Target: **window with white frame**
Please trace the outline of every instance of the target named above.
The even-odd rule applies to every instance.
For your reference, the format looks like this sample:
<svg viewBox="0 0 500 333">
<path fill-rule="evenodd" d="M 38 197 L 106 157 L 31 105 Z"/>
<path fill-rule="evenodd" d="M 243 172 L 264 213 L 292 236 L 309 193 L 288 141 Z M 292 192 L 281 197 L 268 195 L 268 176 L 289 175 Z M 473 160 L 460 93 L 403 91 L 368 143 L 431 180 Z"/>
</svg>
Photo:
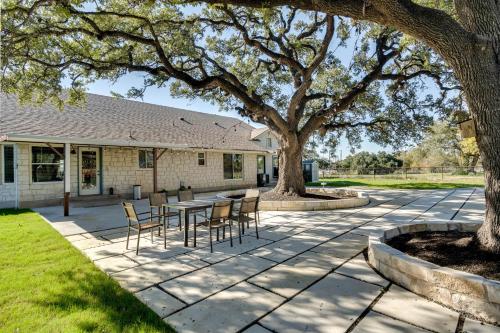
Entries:
<svg viewBox="0 0 500 333">
<path fill-rule="evenodd" d="M 0 163 L 2 167 L 3 175 L 3 183 L 14 183 L 14 146 L 12 145 L 4 145 L 0 148 L 4 148 L 0 151 L 2 154 L 2 159 L 3 163 Z"/>
<path fill-rule="evenodd" d="M 223 154 L 224 179 L 243 179 L 243 154 Z"/>
<path fill-rule="evenodd" d="M 153 151 L 149 150 L 141 149 L 138 151 L 139 167 L 140 168 L 153 168 L 153 159 L 154 159 L 153 155 Z"/>
<path fill-rule="evenodd" d="M 272 138 L 267 138 L 266 143 L 267 143 L 267 147 L 270 148 L 272 147 Z"/>
<path fill-rule="evenodd" d="M 206 154 L 203 152 L 199 153 L 198 154 L 198 165 L 201 166 L 205 166 L 206 160 Z"/>
<path fill-rule="evenodd" d="M 61 147 L 51 147 L 33 146 L 31 149 L 32 156 L 31 160 L 32 174 L 32 182 L 54 182 L 63 181 L 64 175 L 64 149 Z"/>
</svg>

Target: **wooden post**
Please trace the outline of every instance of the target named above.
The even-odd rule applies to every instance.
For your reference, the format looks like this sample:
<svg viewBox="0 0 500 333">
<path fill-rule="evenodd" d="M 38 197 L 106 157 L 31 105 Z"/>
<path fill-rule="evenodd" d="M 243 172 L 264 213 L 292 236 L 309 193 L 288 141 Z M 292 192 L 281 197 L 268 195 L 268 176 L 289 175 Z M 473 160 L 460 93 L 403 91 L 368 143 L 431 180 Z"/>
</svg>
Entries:
<svg viewBox="0 0 500 333">
<path fill-rule="evenodd" d="M 64 146 L 64 216 L 68 216 L 69 214 L 69 204 L 71 188 L 71 184 L 70 171 L 71 167 L 70 160 L 71 148 L 69 143 L 65 143 Z"/>
<path fill-rule="evenodd" d="M 158 192 L 158 173 L 157 175 L 158 169 L 157 165 L 158 157 L 158 150 L 157 148 L 153 148 L 153 192 Z"/>
</svg>

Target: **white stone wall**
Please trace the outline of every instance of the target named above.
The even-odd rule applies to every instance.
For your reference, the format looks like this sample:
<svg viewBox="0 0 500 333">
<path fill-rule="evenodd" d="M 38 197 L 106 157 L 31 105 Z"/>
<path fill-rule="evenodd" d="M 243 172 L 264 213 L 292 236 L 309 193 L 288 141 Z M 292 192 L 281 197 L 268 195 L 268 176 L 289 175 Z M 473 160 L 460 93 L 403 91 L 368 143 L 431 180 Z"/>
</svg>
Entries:
<svg viewBox="0 0 500 333">
<path fill-rule="evenodd" d="M 255 137 L 254 140 L 256 140 L 258 145 L 267 150 L 277 151 L 276 150 L 280 147 L 277 139 L 275 135 L 269 130 L 268 130 Z M 267 147 L 267 138 L 271 138 L 271 147 Z"/>
<path fill-rule="evenodd" d="M 158 189 L 172 191 L 178 189 L 181 183 L 185 186 L 190 186 L 194 189 L 228 188 L 256 184 L 256 153 L 244 153 L 244 165 L 243 179 L 227 180 L 223 179 L 223 152 L 206 152 L 205 166 L 198 166 L 197 152 L 189 151 L 168 151 L 162 154 L 158 162 Z M 153 169 L 139 169 L 138 158 L 138 149 L 105 148 L 103 152 L 103 179 L 104 193 L 108 192 L 110 187 L 114 188 L 116 194 L 127 195 L 132 192 L 132 186 L 136 184 L 141 185 L 143 194 L 153 191 Z"/>
<path fill-rule="evenodd" d="M 280 147 L 277 139 L 275 135 L 270 131 L 265 131 L 267 132 L 262 133 L 253 139 L 258 140 L 257 144 L 263 148 L 264 148 L 269 151 L 273 151 L 275 153 L 271 154 L 265 154 L 266 156 L 265 160 L 266 166 L 266 172 L 269 176 L 269 181 L 273 181 L 272 158 L 272 154 L 276 155 L 276 150 Z M 271 138 L 271 147 L 267 147 L 267 138 Z"/>
<path fill-rule="evenodd" d="M 195 190 L 226 189 L 248 186 L 256 186 L 256 153 L 244 153 L 243 172 L 243 179 L 225 180 L 223 176 L 223 152 L 206 151 L 205 166 L 198 166 L 197 152 L 191 151 L 166 151 L 158 161 L 158 189 L 173 191 L 179 188 L 181 181 L 186 187 L 190 186 Z M 114 188 L 114 193 L 123 196 L 131 196 L 133 185 L 138 184 L 142 186 L 142 193 L 147 193 L 153 191 L 153 169 L 139 169 L 138 149 L 132 148 L 103 147 L 101 156 L 102 162 L 101 176 L 102 180 L 102 194 L 108 194 L 110 186 Z M 53 182 L 33 183 L 31 177 L 31 147 L 41 145 L 22 143 L 17 145 L 18 149 L 18 184 L 19 198 L 21 207 L 29 207 L 57 203 L 63 198 L 64 186 L 63 181 Z M 15 184 L 0 184 L 0 207 L 12 207 L 15 202 Z M 78 171 L 78 147 L 76 147 L 76 154 L 71 154 L 71 197 L 79 196 Z M 266 154 L 266 165 L 270 154 Z"/>
<path fill-rule="evenodd" d="M 18 186 L 20 205 L 23 206 L 31 206 L 36 205 L 36 201 L 53 201 L 62 199 L 64 196 L 64 185 L 63 181 L 51 182 L 32 182 L 31 167 L 31 146 L 45 146 L 42 144 L 18 144 Z M 71 196 L 76 196 L 78 192 L 78 180 L 77 176 L 78 168 L 78 161 L 77 154 L 72 154 L 70 158 L 71 166 L 70 172 L 71 174 Z M 62 145 L 52 145 L 56 147 L 62 147 Z"/>
</svg>

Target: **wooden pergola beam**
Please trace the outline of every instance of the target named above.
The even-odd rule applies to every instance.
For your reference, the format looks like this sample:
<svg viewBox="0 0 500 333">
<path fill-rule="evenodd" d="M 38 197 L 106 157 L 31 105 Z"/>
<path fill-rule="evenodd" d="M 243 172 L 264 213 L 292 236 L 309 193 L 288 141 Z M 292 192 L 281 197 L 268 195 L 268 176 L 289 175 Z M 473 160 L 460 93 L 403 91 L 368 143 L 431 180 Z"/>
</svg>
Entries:
<svg viewBox="0 0 500 333">
<path fill-rule="evenodd" d="M 63 159 L 64 158 L 64 154 L 61 153 L 56 149 L 49 143 L 46 143 L 47 146 L 55 153 L 61 158 Z M 66 147 L 66 144 L 65 145 Z"/>
<path fill-rule="evenodd" d="M 159 160 L 163 154 L 167 151 L 169 150 L 167 149 L 162 149 L 162 150 L 158 156 L 157 155 L 156 160 Z"/>
<path fill-rule="evenodd" d="M 158 150 L 157 148 L 153 148 L 153 192 L 158 192 Z"/>
<path fill-rule="evenodd" d="M 153 190 L 155 193 L 158 192 L 158 161 L 161 157 L 168 149 L 164 149 L 159 153 L 158 154 L 159 149 L 157 148 L 153 148 Z"/>
</svg>

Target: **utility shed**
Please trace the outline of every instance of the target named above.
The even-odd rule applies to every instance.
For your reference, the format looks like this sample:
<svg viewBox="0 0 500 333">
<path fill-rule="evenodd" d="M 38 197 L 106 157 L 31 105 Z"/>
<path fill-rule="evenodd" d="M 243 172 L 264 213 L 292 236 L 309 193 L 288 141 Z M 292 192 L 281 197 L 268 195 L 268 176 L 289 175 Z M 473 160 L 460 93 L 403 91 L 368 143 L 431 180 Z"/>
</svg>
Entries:
<svg viewBox="0 0 500 333">
<path fill-rule="evenodd" d="M 319 181 L 319 171 L 318 162 L 313 160 L 303 160 L 302 164 L 303 170 L 304 181 L 307 182 L 315 182 Z"/>
</svg>

